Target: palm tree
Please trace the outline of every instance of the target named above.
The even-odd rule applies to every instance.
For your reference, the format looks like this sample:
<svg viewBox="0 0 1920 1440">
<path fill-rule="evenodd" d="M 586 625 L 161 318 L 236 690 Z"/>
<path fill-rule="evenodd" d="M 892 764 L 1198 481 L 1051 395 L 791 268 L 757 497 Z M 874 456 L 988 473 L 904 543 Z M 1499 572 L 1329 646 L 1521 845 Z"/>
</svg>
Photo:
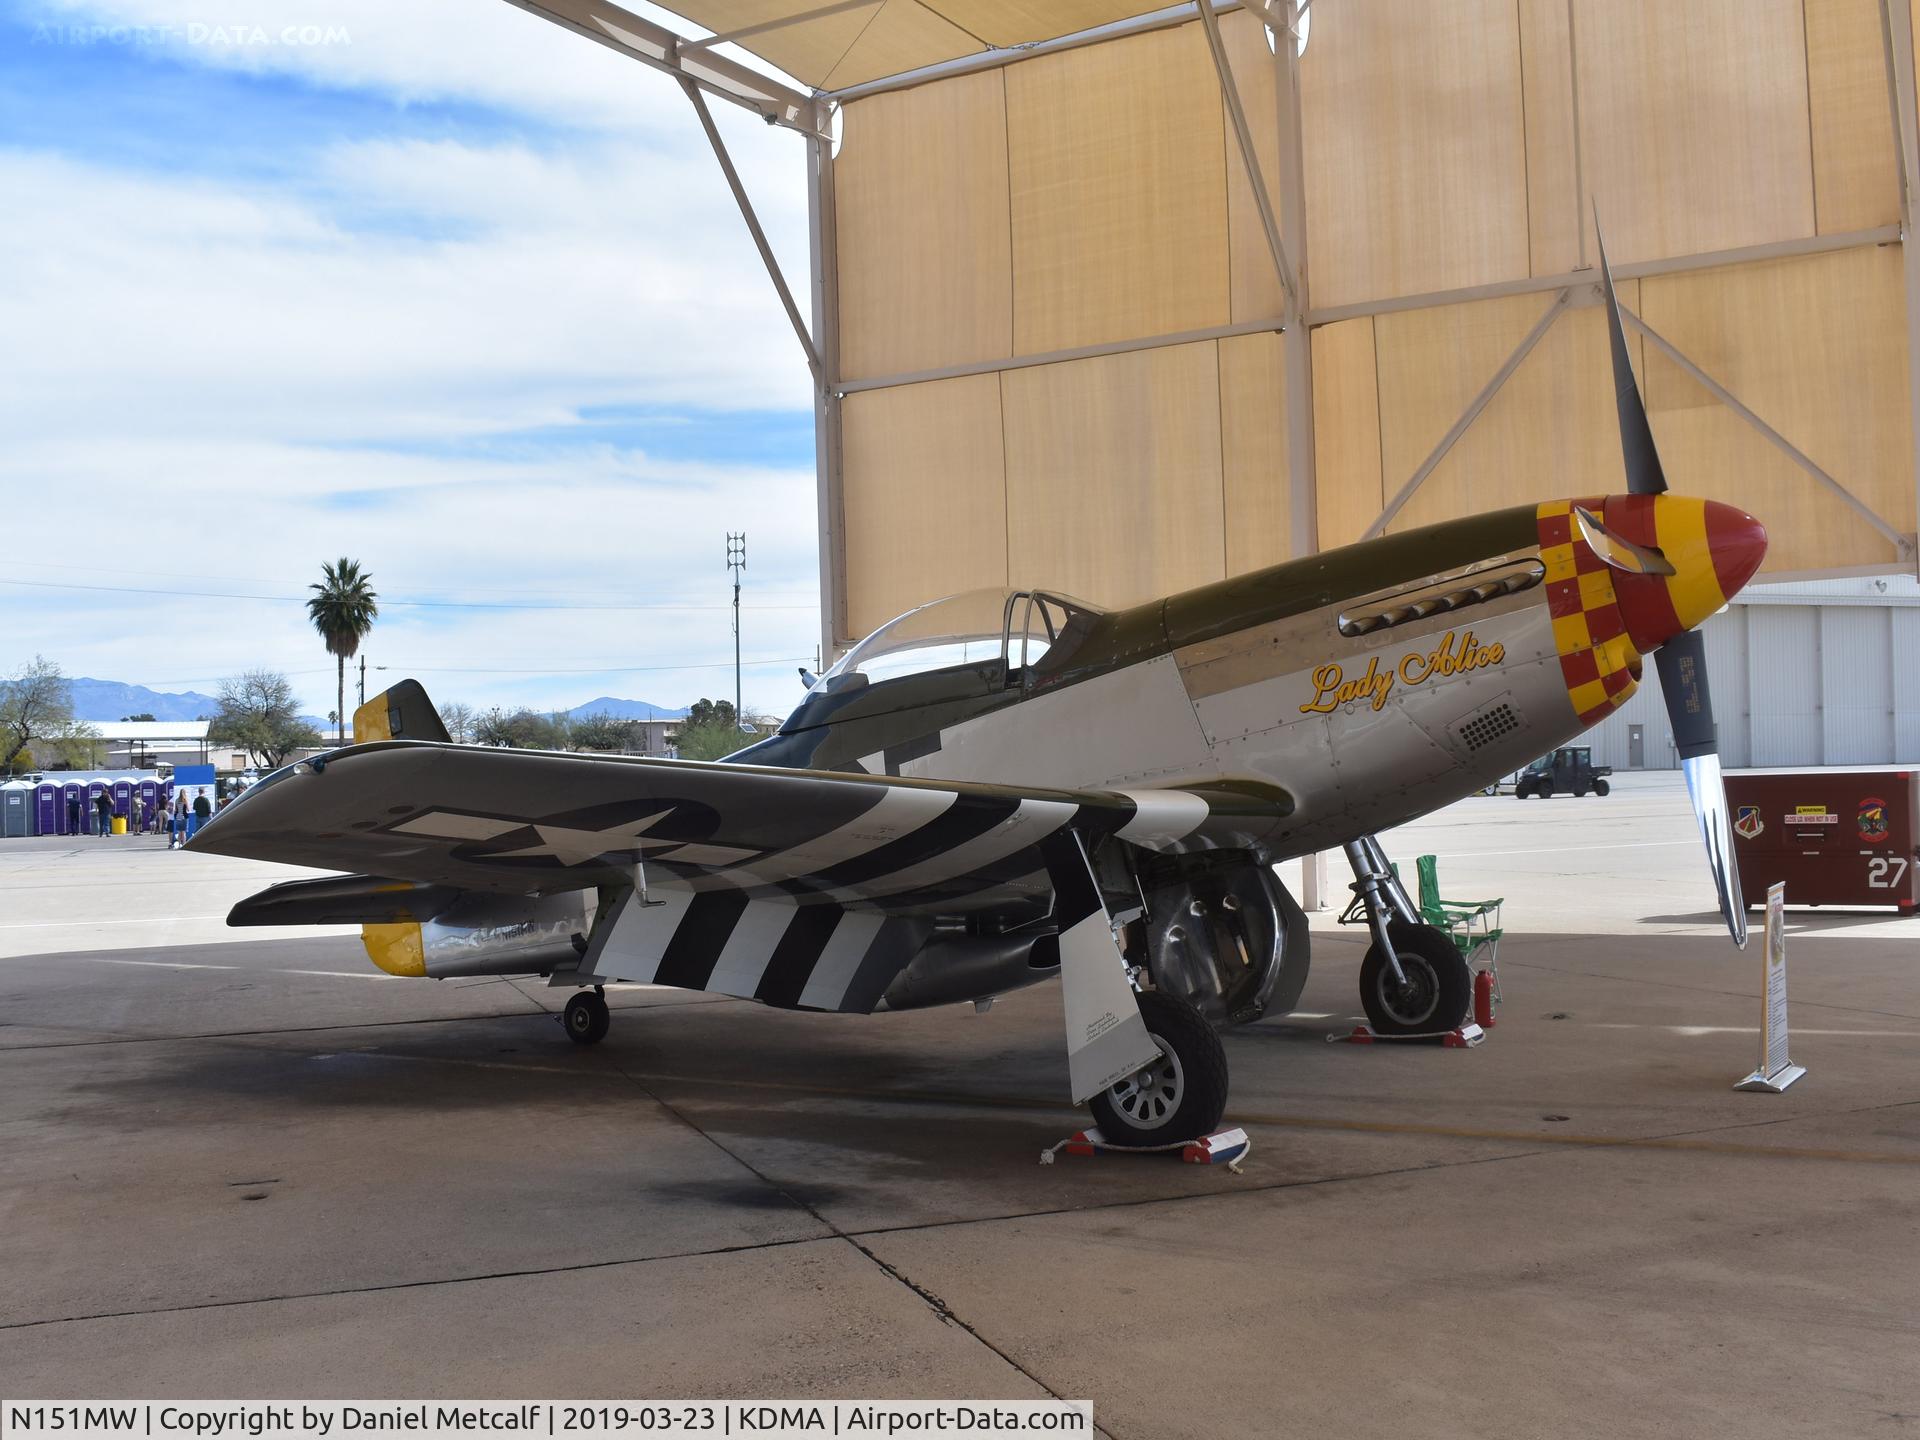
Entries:
<svg viewBox="0 0 1920 1440">
<path fill-rule="evenodd" d="M 346 660 L 354 655 L 378 614 L 375 592 L 370 588 L 370 577 L 362 571 L 357 561 L 343 557 L 336 563 L 323 564 L 323 581 L 308 587 L 317 593 L 307 603 L 309 617 L 329 653 L 336 657 L 338 672 L 336 722 L 339 741 L 345 743 L 344 672 Z"/>
</svg>

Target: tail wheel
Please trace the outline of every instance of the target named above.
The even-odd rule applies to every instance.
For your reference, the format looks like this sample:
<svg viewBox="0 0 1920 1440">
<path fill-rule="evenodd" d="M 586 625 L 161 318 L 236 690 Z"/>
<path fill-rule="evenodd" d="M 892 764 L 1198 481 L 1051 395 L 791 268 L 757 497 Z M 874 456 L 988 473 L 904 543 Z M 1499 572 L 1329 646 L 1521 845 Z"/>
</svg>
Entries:
<svg viewBox="0 0 1920 1440">
<path fill-rule="evenodd" d="M 610 1011 L 603 997 L 597 993 L 583 990 L 575 994 L 567 1003 L 562 1016 L 563 1024 L 569 1039 L 579 1045 L 593 1045 L 604 1038 L 610 1026 Z"/>
<path fill-rule="evenodd" d="M 1435 926 L 1395 924 L 1389 931 L 1405 982 L 1398 982 L 1378 944 L 1369 948 L 1360 970 L 1361 1003 L 1371 1026 L 1378 1034 L 1403 1036 L 1435 1034 L 1455 1029 L 1467 1018 L 1472 999 L 1472 970 L 1451 939 Z"/>
<path fill-rule="evenodd" d="M 1171 993 L 1151 990 L 1137 997 L 1142 1018 L 1160 1053 L 1159 1058 L 1094 1097 L 1088 1104 L 1104 1137 L 1112 1143 L 1130 1146 L 1172 1145 L 1207 1133 L 1217 1126 L 1224 1111 L 1228 1090 L 1227 1060 L 1217 1033 L 1196 1008 Z"/>
</svg>

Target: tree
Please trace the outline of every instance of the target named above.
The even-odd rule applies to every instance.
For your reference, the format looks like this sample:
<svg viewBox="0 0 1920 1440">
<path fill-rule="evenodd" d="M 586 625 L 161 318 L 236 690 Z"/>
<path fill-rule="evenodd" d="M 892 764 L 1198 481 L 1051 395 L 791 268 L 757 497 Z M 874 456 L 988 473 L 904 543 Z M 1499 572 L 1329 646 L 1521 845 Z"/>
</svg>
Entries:
<svg viewBox="0 0 1920 1440">
<path fill-rule="evenodd" d="M 122 717 L 122 723 L 151 723 L 156 721 L 156 716 L 148 711 Z"/>
<path fill-rule="evenodd" d="M 741 730 L 737 720 L 733 703 L 729 700 L 714 701 L 702 698 L 689 707 L 688 716 L 680 725 L 675 742 L 676 751 L 682 759 L 713 760 L 732 754 L 752 742 L 754 736 Z"/>
<path fill-rule="evenodd" d="M 440 709 L 441 718 L 451 740 L 456 743 L 466 744 L 471 738 L 476 717 L 473 708 L 461 702 L 451 702 Z"/>
<path fill-rule="evenodd" d="M 569 726 L 572 746 L 577 749 L 600 751 L 625 751 L 638 748 L 643 736 L 638 721 L 616 717 L 604 712 L 597 713 L 573 719 Z"/>
<path fill-rule="evenodd" d="M 344 676 L 345 662 L 356 654 L 361 640 L 370 630 L 378 614 L 375 593 L 357 561 L 343 557 L 336 563 L 323 564 L 323 581 L 309 586 L 316 594 L 306 602 L 310 621 L 337 662 L 337 702 L 335 714 L 336 733 L 343 742 L 345 737 Z"/>
<path fill-rule="evenodd" d="M 506 748 L 558 750 L 566 747 L 568 740 L 565 718 L 558 715 L 543 716 L 525 707 L 510 711 L 495 707 L 473 719 L 472 738 L 476 744 Z"/>
<path fill-rule="evenodd" d="M 251 762 L 269 770 L 280 766 L 298 749 L 317 746 L 323 742 L 317 731 L 298 716 L 293 688 L 283 674 L 267 670 L 254 670 L 222 681 L 219 694 L 219 710 L 210 723 L 208 738 L 215 743 L 245 749 Z"/>
<path fill-rule="evenodd" d="M 68 760 L 90 757 L 99 733 L 73 717 L 71 686 L 57 664 L 36 655 L 35 660 L 12 677 L 0 681 L 0 772 L 16 773 L 27 768 L 35 758 L 26 748 L 37 741 L 48 742 L 39 748 L 42 756 L 51 751 Z"/>
</svg>

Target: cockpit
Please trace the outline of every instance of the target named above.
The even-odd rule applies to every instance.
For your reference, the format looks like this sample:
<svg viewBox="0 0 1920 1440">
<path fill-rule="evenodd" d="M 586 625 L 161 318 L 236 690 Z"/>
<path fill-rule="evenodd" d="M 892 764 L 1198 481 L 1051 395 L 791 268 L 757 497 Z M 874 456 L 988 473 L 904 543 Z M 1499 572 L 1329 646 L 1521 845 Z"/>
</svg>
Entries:
<svg viewBox="0 0 1920 1440">
<path fill-rule="evenodd" d="M 954 595 L 911 610 L 873 631 L 817 681 L 782 730 L 807 729 L 854 707 L 855 692 L 865 692 L 856 708 L 864 714 L 1031 687 L 1064 668 L 1104 611 L 1085 602 L 1045 591 L 982 589 Z"/>
</svg>

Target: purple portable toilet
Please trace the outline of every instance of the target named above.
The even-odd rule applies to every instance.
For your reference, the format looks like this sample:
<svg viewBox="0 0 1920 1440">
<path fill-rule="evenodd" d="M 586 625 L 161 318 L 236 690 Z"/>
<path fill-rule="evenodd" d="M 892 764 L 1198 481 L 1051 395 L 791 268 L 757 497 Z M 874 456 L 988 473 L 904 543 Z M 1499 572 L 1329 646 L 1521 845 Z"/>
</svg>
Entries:
<svg viewBox="0 0 1920 1440">
<path fill-rule="evenodd" d="M 137 782 L 135 789 L 140 798 L 149 830 L 165 828 L 154 824 L 159 817 L 159 807 L 162 788 L 157 780 L 149 778 Z"/>
<path fill-rule="evenodd" d="M 133 781 L 126 779 L 112 781 L 111 789 L 115 814 L 128 822 L 127 828 L 131 834 L 131 804 L 135 786 Z"/>
<path fill-rule="evenodd" d="M 86 785 L 77 781 L 68 781 L 61 786 L 60 828 L 57 833 L 64 835 L 84 834 L 86 827 L 86 808 L 87 800 Z"/>
<path fill-rule="evenodd" d="M 109 782 L 101 779 L 94 779 L 86 782 L 85 794 L 83 804 L 83 833 L 96 836 L 101 834 L 99 816 L 97 810 L 97 798 L 100 794 L 109 790 Z"/>
<path fill-rule="evenodd" d="M 61 788 L 57 783 L 44 781 L 36 788 L 36 833 L 42 835 L 57 835 L 61 832 L 62 816 Z"/>
</svg>

